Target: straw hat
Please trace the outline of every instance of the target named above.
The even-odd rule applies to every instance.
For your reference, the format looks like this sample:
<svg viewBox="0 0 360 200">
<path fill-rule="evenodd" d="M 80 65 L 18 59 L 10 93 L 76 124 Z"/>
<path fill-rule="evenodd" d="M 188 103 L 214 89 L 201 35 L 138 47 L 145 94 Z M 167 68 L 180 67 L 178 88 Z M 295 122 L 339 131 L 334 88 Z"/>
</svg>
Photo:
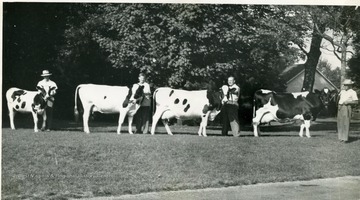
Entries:
<svg viewBox="0 0 360 200">
<path fill-rule="evenodd" d="M 48 70 L 43 70 L 41 76 L 44 77 L 52 75 Z"/>
<path fill-rule="evenodd" d="M 343 85 L 351 85 L 355 83 L 353 81 L 349 79 L 345 79 L 343 83 Z"/>
</svg>

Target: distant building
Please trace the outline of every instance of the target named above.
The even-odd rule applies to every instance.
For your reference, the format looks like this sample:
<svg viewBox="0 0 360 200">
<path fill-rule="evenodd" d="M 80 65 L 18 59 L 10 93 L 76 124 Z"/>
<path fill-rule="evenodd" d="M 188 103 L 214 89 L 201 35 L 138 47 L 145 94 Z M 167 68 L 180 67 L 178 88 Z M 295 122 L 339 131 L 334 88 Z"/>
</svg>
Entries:
<svg viewBox="0 0 360 200">
<path fill-rule="evenodd" d="M 286 92 L 300 92 L 302 88 L 304 79 L 304 65 L 302 64 L 298 64 L 287 68 L 284 71 L 281 75 L 284 79 L 286 82 Z M 321 90 L 325 87 L 329 88 L 331 90 L 339 90 L 333 83 L 318 70 L 316 69 L 315 75 L 315 79 L 314 83 L 313 90 L 318 89 L 316 90 Z"/>
</svg>

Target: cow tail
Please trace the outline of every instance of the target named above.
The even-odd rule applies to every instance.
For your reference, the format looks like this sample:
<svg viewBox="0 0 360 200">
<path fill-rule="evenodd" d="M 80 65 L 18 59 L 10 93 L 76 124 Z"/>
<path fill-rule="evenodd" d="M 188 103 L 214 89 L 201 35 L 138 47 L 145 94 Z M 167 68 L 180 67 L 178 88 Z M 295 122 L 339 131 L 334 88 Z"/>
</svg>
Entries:
<svg viewBox="0 0 360 200">
<path fill-rule="evenodd" d="M 253 118 L 257 117 L 256 116 L 256 102 L 255 97 L 254 95 L 253 104 Z"/>
<path fill-rule="evenodd" d="M 153 106 L 152 110 L 152 114 L 154 115 L 156 110 L 155 111 L 156 107 L 156 93 L 159 91 L 156 89 L 153 94 L 153 105 L 151 106 Z"/>
<path fill-rule="evenodd" d="M 75 122 L 78 122 L 79 120 L 79 114 L 77 106 L 78 89 L 79 90 L 81 86 L 82 85 L 79 85 L 75 90 L 75 98 L 74 113 L 74 118 Z"/>
</svg>

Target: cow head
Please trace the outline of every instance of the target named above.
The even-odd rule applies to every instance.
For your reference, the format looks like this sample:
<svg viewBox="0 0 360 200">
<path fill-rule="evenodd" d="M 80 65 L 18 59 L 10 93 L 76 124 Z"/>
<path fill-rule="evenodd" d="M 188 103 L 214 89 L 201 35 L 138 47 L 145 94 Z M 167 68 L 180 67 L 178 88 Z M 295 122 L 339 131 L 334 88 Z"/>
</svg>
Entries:
<svg viewBox="0 0 360 200">
<path fill-rule="evenodd" d="M 144 96 L 144 87 L 143 85 L 141 86 L 137 84 L 132 87 L 132 92 L 134 95 L 130 98 L 130 102 L 131 100 L 135 100 L 138 104 L 140 101 L 140 104 Z"/>
<path fill-rule="evenodd" d="M 50 97 L 51 97 L 55 95 L 55 93 L 56 87 L 52 87 L 48 86 L 50 87 L 37 86 L 36 88 L 39 92 L 39 93 L 46 102 Z"/>
<path fill-rule="evenodd" d="M 211 90 L 207 90 L 207 97 L 209 101 L 209 105 L 205 105 L 203 112 L 204 114 L 210 111 L 209 118 L 210 121 L 214 121 L 215 117 L 220 113 L 222 106 L 223 102 L 222 100 L 224 97 L 222 90 L 218 91 Z"/>
<path fill-rule="evenodd" d="M 315 94 L 316 93 L 318 94 L 321 101 L 321 102 L 325 108 L 326 109 L 328 109 L 328 107 L 330 103 L 330 102 L 335 101 L 337 93 L 336 91 L 331 91 L 327 88 L 322 89 L 321 91 L 315 90 Z"/>
<path fill-rule="evenodd" d="M 32 108 L 33 112 L 39 114 L 43 114 L 43 113 L 45 110 L 47 103 L 45 99 L 44 98 L 40 92 L 39 94 L 35 95 L 34 100 L 33 98 Z"/>
<path fill-rule="evenodd" d="M 142 101 L 144 96 L 144 86 L 138 85 L 139 84 L 135 84 L 132 86 L 133 87 L 129 89 L 128 94 L 125 99 L 123 103 L 123 106 L 124 108 L 128 106 L 129 103 L 133 105 L 136 104 L 141 104 Z"/>
</svg>

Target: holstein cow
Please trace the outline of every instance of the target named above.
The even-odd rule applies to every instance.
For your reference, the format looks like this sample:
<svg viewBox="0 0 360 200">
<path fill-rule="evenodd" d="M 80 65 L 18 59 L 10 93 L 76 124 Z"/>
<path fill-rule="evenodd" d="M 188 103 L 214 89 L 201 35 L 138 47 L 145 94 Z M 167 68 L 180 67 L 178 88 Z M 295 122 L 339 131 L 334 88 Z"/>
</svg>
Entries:
<svg viewBox="0 0 360 200">
<path fill-rule="evenodd" d="M 303 138 L 303 129 L 306 128 L 306 137 L 311 137 L 309 129 L 310 125 L 310 120 L 315 120 L 318 114 L 323 108 L 327 107 L 330 97 L 330 93 L 328 89 L 325 89 L 321 91 L 317 91 L 314 93 L 305 92 L 291 93 L 277 93 L 273 91 L 267 90 L 262 90 L 255 91 L 254 100 L 254 113 L 253 122 L 254 136 L 258 137 L 260 131 L 258 125 L 262 123 L 267 123 L 272 121 L 285 122 L 295 120 L 301 120 L 302 122 L 300 129 L 299 136 Z"/>
<path fill-rule="evenodd" d="M 32 113 L 33 117 L 34 125 L 34 132 L 38 132 L 38 115 L 42 115 L 43 119 L 41 130 L 44 130 L 46 125 L 46 114 L 45 109 L 47 105 L 47 101 L 50 96 L 51 92 L 54 88 L 49 88 L 37 87 L 38 91 L 29 91 L 13 87 L 6 91 L 6 95 L 7 103 L 9 112 L 10 124 L 11 129 L 15 129 L 14 119 L 16 112 L 25 113 Z"/>
<path fill-rule="evenodd" d="M 110 86 L 106 85 L 86 84 L 82 84 L 76 87 L 75 94 L 75 102 L 74 113 L 76 118 L 79 114 L 77 108 L 77 92 L 84 108 L 83 119 L 84 132 L 90 133 L 88 124 L 89 116 L 94 112 L 98 112 L 106 114 L 115 113 L 119 113 L 119 118 L 118 123 L 117 134 L 120 134 L 122 124 L 127 114 L 128 115 L 129 131 L 130 134 L 133 134 L 132 129 L 132 125 L 133 117 L 140 106 L 141 102 L 143 98 L 143 90 L 144 86 L 141 86 L 135 83 L 130 89 L 125 86 Z"/>
<path fill-rule="evenodd" d="M 201 118 L 201 122 L 200 127 L 198 132 L 199 136 L 207 136 L 206 133 L 207 120 L 213 121 L 218 113 L 219 113 L 222 105 L 222 93 L 217 91 L 205 90 L 199 90 L 191 91 L 176 89 L 169 88 L 163 87 L 165 88 L 159 88 L 155 91 L 153 96 L 154 100 L 154 104 L 156 104 L 156 110 L 153 116 L 152 126 L 151 130 L 151 134 L 154 135 L 157 122 L 161 118 L 164 125 L 168 134 L 172 135 L 171 131 L 168 124 L 169 119 L 175 118 L 178 119 L 188 119 Z"/>
</svg>

